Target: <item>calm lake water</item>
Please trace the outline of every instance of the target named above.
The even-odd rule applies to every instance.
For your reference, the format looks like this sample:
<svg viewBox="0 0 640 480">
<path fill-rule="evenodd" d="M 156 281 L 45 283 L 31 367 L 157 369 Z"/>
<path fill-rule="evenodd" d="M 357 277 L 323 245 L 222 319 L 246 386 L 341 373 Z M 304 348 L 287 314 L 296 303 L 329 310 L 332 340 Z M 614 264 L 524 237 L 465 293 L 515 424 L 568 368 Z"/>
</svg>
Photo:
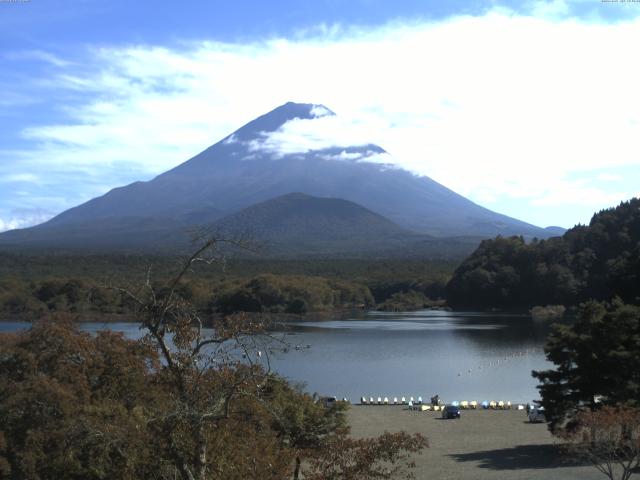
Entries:
<svg viewBox="0 0 640 480">
<path fill-rule="evenodd" d="M 545 360 L 542 348 L 549 329 L 547 323 L 532 321 L 528 315 L 489 314 L 465 312 L 425 311 L 400 313 L 370 312 L 358 319 L 286 322 L 286 339 L 293 347 L 286 353 L 274 353 L 270 355 L 271 368 L 293 381 L 305 382 L 308 391 L 359 401 L 360 397 L 428 397 L 438 393 L 444 401 L 461 400 L 509 400 L 513 402 L 526 402 L 539 397 L 531 371 L 551 367 Z M 97 324 L 89 322 L 82 327 L 90 332 L 106 328 L 125 332 L 130 338 L 141 335 L 137 324 L 125 323 Z M 19 322 L 0 323 L 0 331 L 10 331 L 29 326 Z"/>
</svg>

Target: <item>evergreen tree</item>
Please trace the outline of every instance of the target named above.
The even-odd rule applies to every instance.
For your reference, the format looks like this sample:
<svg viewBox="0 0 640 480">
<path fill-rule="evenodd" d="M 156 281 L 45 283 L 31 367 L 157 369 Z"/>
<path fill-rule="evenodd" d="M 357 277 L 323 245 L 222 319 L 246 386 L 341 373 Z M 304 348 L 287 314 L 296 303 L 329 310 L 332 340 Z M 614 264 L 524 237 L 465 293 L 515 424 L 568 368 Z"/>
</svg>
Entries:
<svg viewBox="0 0 640 480">
<path fill-rule="evenodd" d="M 540 241 L 535 240 L 527 242 L 521 237 L 501 238 L 483 241 L 476 251 L 459 266 L 446 287 L 447 301 L 453 306 L 494 307 L 529 307 L 554 304 L 575 305 L 590 299 L 609 301 L 618 296 L 628 303 L 640 303 L 640 199 L 633 199 L 612 209 L 602 211 L 594 215 L 589 226 L 579 225 L 566 232 L 564 236 Z"/>
<path fill-rule="evenodd" d="M 573 326 L 556 325 L 549 337 L 545 349 L 547 359 L 556 365 L 555 369 L 533 372 L 533 376 L 541 381 L 539 388 L 552 432 L 572 421 L 577 412 L 583 409 L 596 409 L 600 405 L 618 405 L 638 406 L 640 402 L 640 308 L 623 304 L 617 300 L 610 312 L 602 304 L 590 302 L 582 306 L 579 318 Z"/>
</svg>

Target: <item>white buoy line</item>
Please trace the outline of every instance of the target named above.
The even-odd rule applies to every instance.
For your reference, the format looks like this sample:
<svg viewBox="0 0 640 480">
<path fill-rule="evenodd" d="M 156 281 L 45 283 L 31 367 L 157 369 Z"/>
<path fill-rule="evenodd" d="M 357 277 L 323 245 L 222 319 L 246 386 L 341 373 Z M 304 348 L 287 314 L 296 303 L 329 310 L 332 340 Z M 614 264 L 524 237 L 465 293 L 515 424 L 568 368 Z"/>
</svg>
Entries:
<svg viewBox="0 0 640 480">
<path fill-rule="evenodd" d="M 464 375 L 472 375 L 476 372 L 485 372 L 494 368 L 506 365 L 512 361 L 525 358 L 532 354 L 543 351 L 543 348 L 533 347 L 522 350 L 515 351 L 504 355 L 500 355 L 501 358 L 496 358 L 493 360 L 487 362 L 483 362 L 478 365 L 468 368 L 464 371 L 459 371 L 457 374 L 458 378 Z"/>
</svg>

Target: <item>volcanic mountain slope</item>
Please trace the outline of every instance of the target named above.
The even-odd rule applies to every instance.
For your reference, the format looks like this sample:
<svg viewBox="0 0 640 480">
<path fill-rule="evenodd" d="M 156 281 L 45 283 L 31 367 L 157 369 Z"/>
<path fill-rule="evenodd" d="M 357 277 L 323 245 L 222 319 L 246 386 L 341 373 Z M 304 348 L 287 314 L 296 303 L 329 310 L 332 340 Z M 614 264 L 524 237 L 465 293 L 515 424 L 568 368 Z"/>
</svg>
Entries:
<svg viewBox="0 0 640 480">
<path fill-rule="evenodd" d="M 125 248 L 159 244 L 169 245 L 191 225 L 207 225 L 257 203 L 295 192 L 318 197 L 348 200 L 383 216 L 400 227 L 417 233 L 443 237 L 450 236 L 492 237 L 498 234 L 548 237 L 551 233 L 543 229 L 491 211 L 468 200 L 427 177 L 420 177 L 386 162 L 391 158 L 382 148 L 371 144 L 337 145 L 292 149 L 283 141 L 291 132 L 290 126 L 312 127 L 335 114 L 321 105 L 288 103 L 256 119 L 184 163 L 147 182 L 138 182 L 112 190 L 106 194 L 64 212 L 42 225 L 0 235 L 0 245 L 14 244 L 65 247 Z M 328 229 L 337 234 L 339 228 Z"/>
<path fill-rule="evenodd" d="M 245 233 L 250 240 L 254 240 L 270 254 L 295 256 L 309 254 L 357 254 L 361 252 L 386 252 L 390 255 L 398 255 L 393 249 L 403 250 L 407 254 L 413 254 L 406 251 L 412 242 L 421 241 L 429 243 L 430 237 L 419 235 L 401 228 L 389 220 L 352 202 L 341 199 L 313 197 L 302 193 L 292 193 L 256 204 L 215 222 L 214 229 L 226 236 L 241 235 Z"/>
<path fill-rule="evenodd" d="M 45 236 L 37 234 L 37 228 L 5 233 L 6 239 L 19 235 L 21 245 L 67 251 L 104 251 L 166 253 L 187 251 L 192 247 L 193 235 L 213 234 L 223 238 L 240 241 L 248 246 L 247 250 L 231 249 L 235 255 L 250 256 L 254 255 L 291 258 L 298 257 L 383 257 L 460 259 L 468 255 L 478 246 L 479 237 L 439 238 L 415 233 L 402 228 L 385 218 L 352 202 L 340 199 L 314 197 L 300 193 L 291 193 L 250 206 L 200 228 L 173 221 L 129 217 L 126 221 L 109 219 L 76 224 L 48 227 Z M 18 248 L 18 242 L 13 242 L 13 249 Z"/>
<path fill-rule="evenodd" d="M 351 202 L 342 199 L 313 197 L 302 193 L 291 193 L 253 205 L 220 220 L 215 224 L 222 229 L 251 232 L 263 239 L 276 240 L 280 238 L 299 239 L 304 242 L 310 239 L 325 240 L 352 239 L 363 237 L 388 237 L 412 235 L 412 232 L 404 230 L 386 218 Z"/>
</svg>

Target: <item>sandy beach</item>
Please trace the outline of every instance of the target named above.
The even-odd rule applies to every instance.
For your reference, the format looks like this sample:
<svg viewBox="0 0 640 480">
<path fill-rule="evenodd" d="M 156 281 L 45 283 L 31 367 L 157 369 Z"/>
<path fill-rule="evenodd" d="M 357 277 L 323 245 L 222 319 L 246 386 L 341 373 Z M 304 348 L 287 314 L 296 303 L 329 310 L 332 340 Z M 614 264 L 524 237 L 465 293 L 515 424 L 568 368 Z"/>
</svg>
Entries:
<svg viewBox="0 0 640 480">
<path fill-rule="evenodd" d="M 460 420 L 442 420 L 438 412 L 423 412 L 413 411 L 401 406 L 364 406 L 354 405 L 347 413 L 354 437 L 364 437 L 378 435 L 385 431 L 394 432 L 402 430 L 412 433 L 420 432 L 429 438 L 430 447 L 415 458 L 416 464 L 415 474 L 418 479 L 456 480 L 460 479 L 559 480 L 587 480 L 605 478 L 590 465 L 572 463 L 558 453 L 555 443 L 545 424 L 528 424 L 525 412 L 516 410 L 495 411 L 489 410 L 464 410 Z"/>
</svg>

